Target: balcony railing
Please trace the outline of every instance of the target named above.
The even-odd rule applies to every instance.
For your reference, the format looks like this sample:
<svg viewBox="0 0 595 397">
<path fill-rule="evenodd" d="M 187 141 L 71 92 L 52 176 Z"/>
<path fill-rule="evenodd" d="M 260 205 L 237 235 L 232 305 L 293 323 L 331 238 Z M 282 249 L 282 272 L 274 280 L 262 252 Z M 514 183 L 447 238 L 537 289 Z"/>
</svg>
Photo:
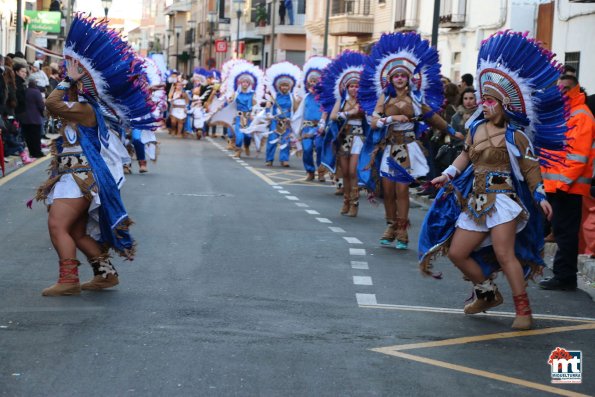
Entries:
<svg viewBox="0 0 595 397">
<path fill-rule="evenodd" d="M 371 0 L 333 0 L 331 12 L 331 16 L 350 15 L 368 16 L 371 12 Z"/>
</svg>

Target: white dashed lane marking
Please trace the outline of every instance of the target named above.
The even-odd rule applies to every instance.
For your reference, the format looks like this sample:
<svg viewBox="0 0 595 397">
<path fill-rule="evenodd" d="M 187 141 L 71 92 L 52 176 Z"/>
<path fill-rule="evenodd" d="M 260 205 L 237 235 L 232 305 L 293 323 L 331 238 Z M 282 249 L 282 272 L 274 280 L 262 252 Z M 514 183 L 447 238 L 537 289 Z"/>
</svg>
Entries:
<svg viewBox="0 0 595 397">
<path fill-rule="evenodd" d="M 297 206 L 303 208 L 305 208 L 310 207 L 305 203 L 297 202 L 299 203 L 295 203 L 296 205 Z"/>
<path fill-rule="evenodd" d="M 371 277 L 367 276 L 353 276 L 353 283 L 356 285 L 364 285 L 368 286 L 373 285 Z"/>
<path fill-rule="evenodd" d="M 350 255 L 353 256 L 364 256 L 366 255 L 366 251 L 367 250 L 363 249 L 350 248 L 349 251 Z"/>
<path fill-rule="evenodd" d="M 363 244 L 360 240 L 354 237 L 342 237 L 350 244 Z"/>
<path fill-rule="evenodd" d="M 368 270 L 369 268 L 368 263 L 364 261 L 351 261 L 351 266 L 353 269 L 364 270 Z"/>
<path fill-rule="evenodd" d="M 283 189 L 283 187 L 281 186 L 273 185 L 272 188 L 275 189 Z"/>
<path fill-rule="evenodd" d="M 356 298 L 358 305 L 377 305 L 376 295 L 374 294 L 370 294 L 356 293 Z"/>
<path fill-rule="evenodd" d="M 290 194 L 290 192 L 286 190 L 279 190 L 277 191 L 281 194 Z"/>
<path fill-rule="evenodd" d="M 299 198 L 295 196 L 285 196 L 288 200 L 297 201 L 299 200 Z"/>
<path fill-rule="evenodd" d="M 314 210 L 305 210 L 308 214 L 313 215 L 320 215 L 320 213 L 318 211 Z"/>
<path fill-rule="evenodd" d="M 331 223 L 333 222 L 326 218 L 317 218 L 315 219 L 321 223 Z"/>
<path fill-rule="evenodd" d="M 329 227 L 330 230 L 335 233 L 345 233 L 345 230 L 339 227 Z"/>
</svg>

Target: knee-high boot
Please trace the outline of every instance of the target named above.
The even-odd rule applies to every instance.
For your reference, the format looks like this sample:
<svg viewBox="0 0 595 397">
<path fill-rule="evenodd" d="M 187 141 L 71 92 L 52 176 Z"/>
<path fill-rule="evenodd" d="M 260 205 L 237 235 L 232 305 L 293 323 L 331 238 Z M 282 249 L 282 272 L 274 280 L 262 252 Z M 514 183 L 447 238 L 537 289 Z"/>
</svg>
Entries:
<svg viewBox="0 0 595 397">
<path fill-rule="evenodd" d="M 80 262 L 76 259 L 65 259 L 60 261 L 59 262 L 59 277 L 58 282 L 50 287 L 43 290 L 42 293 L 43 296 L 56 296 L 75 295 L 79 295 L 81 291 L 81 286 L 79 281 L 78 268 Z"/>
<path fill-rule="evenodd" d="M 86 290 L 100 290 L 113 287 L 119 284 L 118 274 L 115 268 L 111 263 L 109 255 L 105 254 L 93 258 L 89 258 L 89 262 L 93 270 L 94 277 L 87 282 L 81 285 L 81 289 Z"/>
<path fill-rule="evenodd" d="M 349 210 L 347 214 L 347 216 L 352 217 L 356 217 L 358 213 L 359 201 L 359 188 L 354 186 L 351 190 L 350 195 L 350 201 Z"/>
</svg>

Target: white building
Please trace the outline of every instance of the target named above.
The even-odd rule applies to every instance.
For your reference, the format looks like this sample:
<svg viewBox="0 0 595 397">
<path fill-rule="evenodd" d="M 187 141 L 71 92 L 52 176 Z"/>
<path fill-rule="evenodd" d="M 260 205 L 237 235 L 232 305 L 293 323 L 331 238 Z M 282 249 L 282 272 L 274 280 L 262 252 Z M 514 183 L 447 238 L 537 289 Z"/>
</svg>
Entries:
<svg viewBox="0 0 595 397">
<path fill-rule="evenodd" d="M 561 0 L 557 0 L 555 5 L 553 21 L 553 42 L 552 49 L 557 55 L 560 62 L 574 66 L 577 70 L 580 83 L 587 91 L 590 94 L 595 94 L 595 42 L 591 40 L 595 39 L 595 2 Z"/>
</svg>

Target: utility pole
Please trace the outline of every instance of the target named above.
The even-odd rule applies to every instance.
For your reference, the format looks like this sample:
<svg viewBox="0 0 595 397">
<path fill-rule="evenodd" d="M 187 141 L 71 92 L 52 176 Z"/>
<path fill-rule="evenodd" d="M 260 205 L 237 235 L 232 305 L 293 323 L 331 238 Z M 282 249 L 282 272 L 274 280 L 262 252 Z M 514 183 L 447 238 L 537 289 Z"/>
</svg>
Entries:
<svg viewBox="0 0 595 397">
<path fill-rule="evenodd" d="M 17 0 L 17 12 L 16 29 L 15 52 L 20 52 L 22 51 L 22 47 L 23 21 L 23 9 L 22 11 L 23 5 L 22 0 Z"/>
<path fill-rule="evenodd" d="M 329 33 L 330 13 L 330 0 L 326 0 L 326 9 L 325 24 L 324 39 L 323 54 L 324 56 L 328 56 L 328 39 Z"/>
<path fill-rule="evenodd" d="M 440 19 L 440 0 L 434 0 L 434 4 L 433 23 L 432 28 L 431 43 L 432 47 L 437 48 L 438 40 L 438 31 Z"/>
<path fill-rule="evenodd" d="M 271 33 L 271 65 L 275 63 L 275 28 L 276 4 L 276 0 L 272 0 L 272 11 L 271 26 L 272 24 Z"/>
</svg>

